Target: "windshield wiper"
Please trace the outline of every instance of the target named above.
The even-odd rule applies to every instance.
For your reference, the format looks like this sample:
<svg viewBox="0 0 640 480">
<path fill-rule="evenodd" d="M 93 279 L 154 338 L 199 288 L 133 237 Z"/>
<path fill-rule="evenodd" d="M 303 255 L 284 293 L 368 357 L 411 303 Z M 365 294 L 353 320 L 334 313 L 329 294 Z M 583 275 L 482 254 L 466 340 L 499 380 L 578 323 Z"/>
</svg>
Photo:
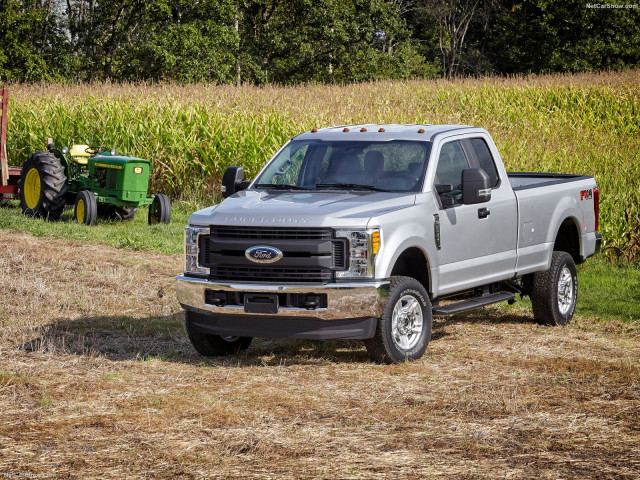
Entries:
<svg viewBox="0 0 640 480">
<path fill-rule="evenodd" d="M 308 188 L 302 187 L 295 185 L 278 184 L 260 183 L 261 184 L 256 184 L 252 186 L 254 187 L 263 188 L 267 188 L 283 190 L 308 190 Z"/>
<path fill-rule="evenodd" d="M 375 191 L 389 191 L 384 189 L 383 189 L 370 185 L 366 185 L 347 183 L 318 183 L 315 188 L 336 188 L 355 189 L 359 189 Z"/>
</svg>

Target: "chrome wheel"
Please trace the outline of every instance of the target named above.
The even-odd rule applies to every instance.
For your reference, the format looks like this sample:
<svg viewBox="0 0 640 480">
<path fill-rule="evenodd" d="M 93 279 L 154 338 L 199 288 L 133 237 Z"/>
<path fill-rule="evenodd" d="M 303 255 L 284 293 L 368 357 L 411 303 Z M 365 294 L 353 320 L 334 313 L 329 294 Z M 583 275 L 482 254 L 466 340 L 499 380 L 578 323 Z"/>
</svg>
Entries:
<svg viewBox="0 0 640 480">
<path fill-rule="evenodd" d="M 407 351 L 413 348 L 419 342 L 423 327 L 423 315 L 421 306 L 418 300 L 411 295 L 403 295 L 394 306 L 392 317 L 392 327 L 391 332 L 394 343 L 402 350 Z"/>
<path fill-rule="evenodd" d="M 574 300 L 574 288 L 573 277 L 569 268 L 565 265 L 562 269 L 559 276 L 557 288 L 557 299 L 559 312 L 563 315 L 566 315 L 572 307 Z"/>
</svg>

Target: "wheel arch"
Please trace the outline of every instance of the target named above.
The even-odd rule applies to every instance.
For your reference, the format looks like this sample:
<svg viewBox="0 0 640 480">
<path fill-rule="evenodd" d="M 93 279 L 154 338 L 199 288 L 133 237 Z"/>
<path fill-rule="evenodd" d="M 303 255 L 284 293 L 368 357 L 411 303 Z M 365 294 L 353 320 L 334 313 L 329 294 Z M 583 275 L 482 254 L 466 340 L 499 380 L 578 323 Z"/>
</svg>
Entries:
<svg viewBox="0 0 640 480">
<path fill-rule="evenodd" d="M 573 258 L 575 263 L 579 264 L 584 262 L 584 258 L 581 254 L 581 238 L 579 224 L 578 220 L 573 217 L 567 217 L 559 224 L 555 237 L 553 250 L 564 251 L 570 254 Z"/>
<path fill-rule="evenodd" d="M 393 260 L 391 268 L 389 272 L 389 276 L 404 276 L 413 278 L 417 280 L 424 286 L 426 291 L 431 295 L 433 294 L 431 287 L 432 286 L 430 266 L 429 260 L 427 255 L 419 246 L 411 246 L 403 249 L 401 253 Z"/>
</svg>

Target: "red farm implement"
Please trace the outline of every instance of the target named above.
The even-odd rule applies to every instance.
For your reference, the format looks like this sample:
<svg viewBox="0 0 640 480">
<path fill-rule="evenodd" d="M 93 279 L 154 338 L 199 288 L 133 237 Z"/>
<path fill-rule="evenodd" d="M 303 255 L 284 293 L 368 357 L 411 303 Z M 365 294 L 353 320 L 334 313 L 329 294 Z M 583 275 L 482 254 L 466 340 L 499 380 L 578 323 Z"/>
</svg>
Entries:
<svg viewBox="0 0 640 480">
<path fill-rule="evenodd" d="M 0 91 L 0 197 L 6 197 L 18 194 L 18 188 L 17 184 L 20 177 L 21 168 L 8 165 L 6 145 L 7 121 L 8 99 L 8 89 L 2 88 Z"/>
</svg>

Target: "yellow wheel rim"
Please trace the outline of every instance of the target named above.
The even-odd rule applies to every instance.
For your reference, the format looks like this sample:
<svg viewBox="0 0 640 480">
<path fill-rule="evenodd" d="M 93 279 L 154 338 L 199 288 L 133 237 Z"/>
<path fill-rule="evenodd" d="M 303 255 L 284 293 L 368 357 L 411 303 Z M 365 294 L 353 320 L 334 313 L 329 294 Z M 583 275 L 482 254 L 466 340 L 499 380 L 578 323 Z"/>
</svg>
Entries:
<svg viewBox="0 0 640 480">
<path fill-rule="evenodd" d="M 27 207 L 33 210 L 37 205 L 39 201 L 41 192 L 41 182 L 40 177 L 38 172 L 34 167 L 28 171 L 25 179 L 24 188 L 24 196 Z"/>
<path fill-rule="evenodd" d="M 76 206 L 76 218 L 79 223 L 84 223 L 85 209 L 84 199 L 79 199 Z"/>
</svg>

